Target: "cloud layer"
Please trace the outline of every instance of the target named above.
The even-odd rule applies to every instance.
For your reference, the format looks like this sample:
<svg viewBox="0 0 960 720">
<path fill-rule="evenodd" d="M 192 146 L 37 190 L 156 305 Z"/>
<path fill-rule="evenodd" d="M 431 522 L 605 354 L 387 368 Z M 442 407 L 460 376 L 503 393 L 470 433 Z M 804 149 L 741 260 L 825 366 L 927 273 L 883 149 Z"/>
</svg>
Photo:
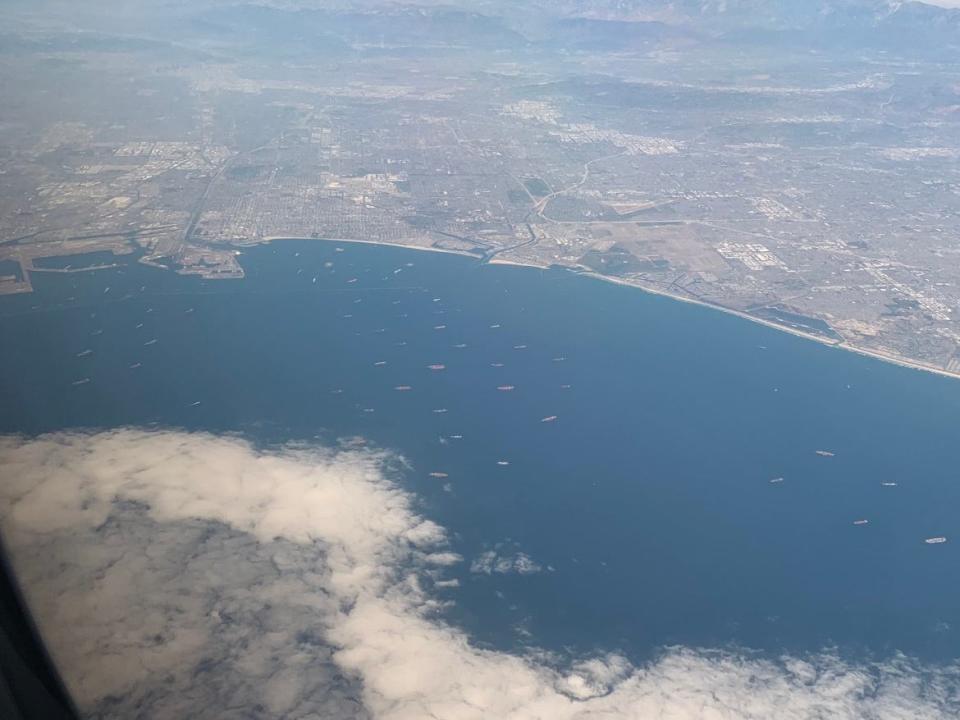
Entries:
<svg viewBox="0 0 960 720">
<path fill-rule="evenodd" d="M 869 666 L 852 666 L 828 653 L 812 658 L 761 659 L 743 654 L 677 648 L 639 669 L 617 655 L 602 655 L 570 664 L 544 654 L 519 655 L 476 648 L 462 631 L 441 622 L 443 568 L 460 560 L 448 549 L 444 529 L 417 514 L 415 500 L 390 480 L 397 460 L 368 450 L 291 447 L 261 452 L 239 439 L 196 434 L 121 430 L 99 434 L 0 439 L 0 520 L 40 624 L 67 681 L 85 712 L 98 717 L 197 718 L 380 718 L 385 720 L 501 718 L 516 720 L 778 718 L 924 719 L 960 717 L 958 668 L 928 668 L 900 656 Z"/>
</svg>

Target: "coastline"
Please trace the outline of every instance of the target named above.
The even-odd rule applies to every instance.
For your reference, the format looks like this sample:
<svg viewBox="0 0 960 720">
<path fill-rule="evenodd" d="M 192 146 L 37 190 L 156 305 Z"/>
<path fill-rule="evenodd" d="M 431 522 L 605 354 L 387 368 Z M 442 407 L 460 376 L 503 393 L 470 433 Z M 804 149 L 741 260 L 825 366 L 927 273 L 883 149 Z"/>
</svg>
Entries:
<svg viewBox="0 0 960 720">
<path fill-rule="evenodd" d="M 785 332 L 833 348 L 854 353 L 903 367 L 922 371 L 954 379 L 960 379 L 960 374 L 938 367 L 905 358 L 851 345 L 846 340 L 832 341 L 820 336 L 763 319 L 738 310 L 653 288 L 633 282 L 588 271 L 579 274 L 595 279 L 637 289 L 643 292 L 714 310 L 762 325 L 778 331 Z"/>
<path fill-rule="evenodd" d="M 459 255 L 477 260 L 481 259 L 478 255 L 465 251 L 453 249 L 413 245 L 393 242 L 338 238 L 327 238 L 301 237 L 284 235 L 282 236 L 267 236 L 260 240 L 245 244 L 235 244 L 240 248 L 254 245 L 286 240 L 307 241 L 318 241 L 336 243 L 351 243 L 394 247 L 412 250 Z"/>
<path fill-rule="evenodd" d="M 942 368 L 906 358 L 852 345 L 846 341 L 832 341 L 823 337 L 757 317 L 745 312 L 684 296 L 623 279 L 604 275 L 591 271 L 571 267 L 570 270 L 578 270 L 579 275 L 631 288 L 651 294 L 725 313 L 730 315 L 833 348 L 853 353 L 902 367 L 921 371 L 960 381 L 960 372 L 952 372 Z M 321 240 L 329 242 L 357 243 L 371 245 L 382 245 L 421 251 L 444 253 L 479 259 L 476 254 L 452 249 L 409 245 L 398 243 L 364 240 L 335 238 L 315 238 L 280 236 L 271 236 L 263 239 L 262 243 L 277 240 Z M 549 266 L 494 257 L 486 264 L 542 269 L 549 269 Z"/>
<path fill-rule="evenodd" d="M 937 375 L 948 378 L 960 380 L 960 372 L 955 372 L 905 357 L 856 346 L 845 340 L 836 341 L 758 317 L 742 311 L 642 284 L 631 280 L 603 275 L 582 266 L 563 266 L 579 275 L 635 289 L 639 291 L 714 310 L 827 346 L 896 365 Z M 484 262 L 483 256 L 465 250 L 391 242 L 348 238 L 308 237 L 285 235 L 272 235 L 246 242 L 233 242 L 227 243 L 240 251 L 244 248 L 283 240 L 312 241 L 388 246 L 410 250 L 457 255 Z M 553 266 L 505 259 L 496 256 L 485 261 L 485 264 L 520 267 L 545 270 Z M 140 262 L 160 269 L 169 270 L 167 266 L 141 258 Z M 77 273 L 97 268 L 78 268 Z M 19 292 L 30 292 L 33 288 L 24 288 Z M 13 290 L 1 294 L 17 294 Z"/>
</svg>

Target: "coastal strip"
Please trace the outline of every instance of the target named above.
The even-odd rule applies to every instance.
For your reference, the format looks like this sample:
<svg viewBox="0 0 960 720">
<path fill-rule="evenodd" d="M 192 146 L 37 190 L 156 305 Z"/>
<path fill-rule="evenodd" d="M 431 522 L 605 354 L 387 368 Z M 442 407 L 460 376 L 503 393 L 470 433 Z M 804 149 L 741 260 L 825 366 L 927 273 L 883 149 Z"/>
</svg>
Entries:
<svg viewBox="0 0 960 720">
<path fill-rule="evenodd" d="M 752 315 L 743 311 L 654 287 L 633 280 L 605 275 L 596 272 L 584 266 L 557 266 L 574 272 L 578 275 L 636 289 L 646 293 L 714 310 L 824 345 L 888 363 L 953 379 L 960 379 L 960 372 L 951 371 L 944 368 L 894 354 L 857 346 L 846 340 L 834 340 Z M 412 250 L 463 256 L 486 264 L 541 269 L 549 269 L 555 266 L 493 257 L 486 259 L 480 254 L 460 249 L 375 240 L 366 240 L 350 238 L 302 237 L 287 235 L 272 235 L 246 242 L 231 242 L 230 244 L 239 249 L 284 240 L 388 246 Z M 153 265 L 165 269 L 170 269 L 163 266 Z"/>
<path fill-rule="evenodd" d="M 746 312 L 656 288 L 630 280 L 604 275 L 580 266 L 569 266 L 568 269 L 582 276 L 632 288 L 651 294 L 718 311 L 783 332 L 831 347 L 899 366 L 954 379 L 960 379 L 960 373 L 900 356 L 856 346 L 845 340 L 836 341 L 758 317 Z M 338 238 L 320 238 L 272 236 L 264 238 L 262 242 L 278 240 L 321 240 L 325 242 L 351 243 L 389 246 L 413 250 L 454 254 L 478 260 L 477 254 L 455 249 L 413 245 L 391 242 Z M 495 257 L 485 262 L 490 265 L 501 265 L 527 268 L 548 269 L 552 266 Z"/>
</svg>

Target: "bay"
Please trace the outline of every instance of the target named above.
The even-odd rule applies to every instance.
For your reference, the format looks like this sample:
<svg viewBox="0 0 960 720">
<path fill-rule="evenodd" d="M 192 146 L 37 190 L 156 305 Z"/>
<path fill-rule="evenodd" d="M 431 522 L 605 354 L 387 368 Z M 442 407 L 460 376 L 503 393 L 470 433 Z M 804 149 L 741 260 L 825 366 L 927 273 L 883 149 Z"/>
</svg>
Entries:
<svg viewBox="0 0 960 720">
<path fill-rule="evenodd" d="M 34 274 L 35 294 L 0 299 L 0 432 L 31 435 L 64 429 L 148 426 L 240 434 L 262 445 L 298 442 L 330 444 L 352 436 L 401 454 L 408 463 L 398 480 L 420 498 L 423 513 L 448 529 L 464 562 L 449 571 L 461 585 L 443 590 L 449 620 L 466 628 L 477 643 L 510 650 L 527 645 L 575 653 L 618 650 L 641 662 L 665 646 L 744 647 L 767 653 L 808 652 L 834 647 L 855 658 L 904 652 L 932 662 L 954 658 L 960 610 L 956 542 L 928 546 L 927 536 L 958 538 L 960 383 L 826 347 L 742 319 L 563 271 L 486 265 L 462 256 L 327 241 L 284 241 L 245 250 L 243 281 L 210 281 L 129 263 L 95 272 Z"/>
</svg>

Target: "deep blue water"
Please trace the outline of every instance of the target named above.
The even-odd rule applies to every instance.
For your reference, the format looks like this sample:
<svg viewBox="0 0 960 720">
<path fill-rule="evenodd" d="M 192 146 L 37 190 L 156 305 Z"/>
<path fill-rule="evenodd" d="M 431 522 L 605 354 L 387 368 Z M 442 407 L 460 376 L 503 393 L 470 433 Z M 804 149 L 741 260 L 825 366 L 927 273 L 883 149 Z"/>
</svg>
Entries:
<svg viewBox="0 0 960 720">
<path fill-rule="evenodd" d="M 422 499 L 422 512 L 448 528 L 467 563 L 453 571 L 463 586 L 442 592 L 455 601 L 450 615 L 480 642 L 508 648 L 522 642 L 579 652 L 621 650 L 640 661 L 664 645 L 742 646 L 770 652 L 815 650 L 835 646 L 852 655 L 886 655 L 894 650 L 940 661 L 956 655 L 960 625 L 960 481 L 960 383 L 821 346 L 737 318 L 564 272 L 481 265 L 468 258 L 371 246 L 289 241 L 251 249 L 241 259 L 249 277 L 240 281 L 206 281 L 132 264 L 84 274 L 35 274 L 33 295 L 0 298 L 0 432 L 36 433 L 67 428 L 152 424 L 218 432 L 235 431 L 263 443 L 359 436 L 404 454 L 412 468 L 401 481 Z M 535 575 L 471 575 L 468 560 L 499 543 L 508 551 L 524 551 L 546 569 Z M 932 547 L 922 540 L 938 534 L 954 541 Z"/>
</svg>

